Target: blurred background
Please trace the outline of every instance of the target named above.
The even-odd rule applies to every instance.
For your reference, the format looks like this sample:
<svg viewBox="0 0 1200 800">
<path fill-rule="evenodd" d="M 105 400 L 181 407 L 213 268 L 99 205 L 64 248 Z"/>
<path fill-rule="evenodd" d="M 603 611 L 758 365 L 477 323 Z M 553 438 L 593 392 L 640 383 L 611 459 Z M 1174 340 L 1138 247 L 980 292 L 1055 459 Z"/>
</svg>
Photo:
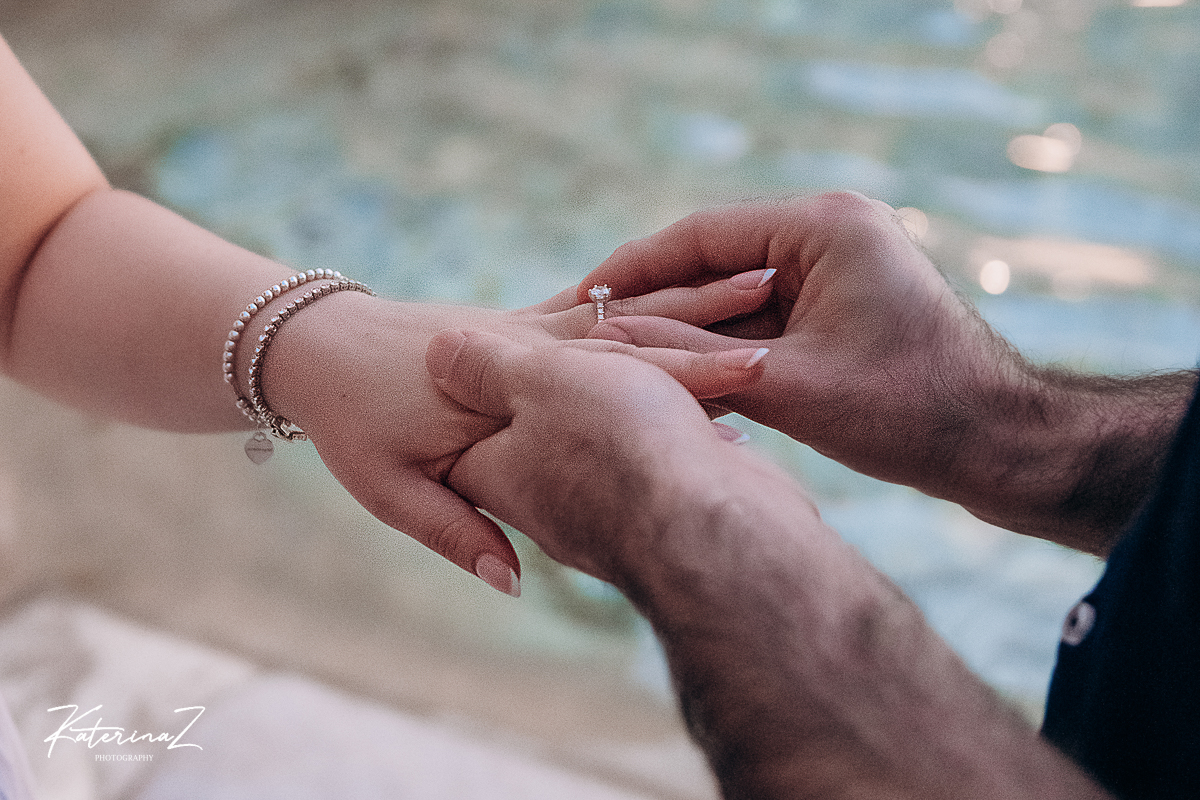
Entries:
<svg viewBox="0 0 1200 800">
<path fill-rule="evenodd" d="M 298 267 L 335 267 L 392 297 L 520 308 L 573 284 L 617 246 L 713 203 L 849 187 L 892 203 L 954 285 L 1032 358 L 1113 373 L 1194 366 L 1200 349 L 1200 10 L 1179 0 L 741 0 L 103 0 L 0 0 L 0 31 L 118 186 L 143 193 L 235 242 Z M 0 440 L 0 686 L 21 728 L 46 798 L 714 798 L 714 789 L 677 719 L 661 657 L 647 627 L 608 586 L 557 567 L 517 536 L 525 568 L 522 599 L 509 600 L 368 517 L 346 496 L 307 445 L 286 447 L 263 468 L 244 459 L 241 437 L 179 437 L 92 422 L 3 382 Z M 1064 614 L 1100 574 L 1096 560 L 1000 531 L 949 505 L 856 475 L 743 419 L 755 447 L 810 485 L 827 519 L 908 592 L 968 664 L 1037 723 Z M 190 735 L 204 750 L 45 748 L 62 704 L 103 705 L 106 722 L 146 730 L 176 729 L 179 706 L 206 706 Z M 96 762 L 100 753 L 154 753 L 152 762 Z"/>
</svg>

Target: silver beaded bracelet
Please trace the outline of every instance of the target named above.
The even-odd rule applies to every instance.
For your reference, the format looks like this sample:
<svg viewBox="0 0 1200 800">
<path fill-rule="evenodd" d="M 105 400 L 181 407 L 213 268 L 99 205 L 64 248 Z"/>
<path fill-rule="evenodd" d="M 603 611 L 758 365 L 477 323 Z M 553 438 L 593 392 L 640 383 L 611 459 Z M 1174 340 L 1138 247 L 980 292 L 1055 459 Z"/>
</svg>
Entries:
<svg viewBox="0 0 1200 800">
<path fill-rule="evenodd" d="M 361 292 L 372 296 L 376 293 L 367 286 L 357 281 L 343 278 L 308 291 L 297 300 L 290 302 L 271 319 L 260 336 L 248 371 L 247 388 L 251 409 L 259 425 L 270 429 L 272 435 L 285 440 L 306 440 L 307 436 L 304 431 L 285 418 L 270 409 L 263 395 L 261 384 L 262 365 L 268 349 L 280 327 L 299 311 L 319 299 L 334 293 L 348 290 Z"/>
<path fill-rule="evenodd" d="M 235 381 L 235 365 L 237 345 L 247 325 L 261 309 L 275 298 L 312 280 L 329 279 L 339 279 L 343 277 L 340 272 L 323 269 L 315 269 L 296 274 L 275 284 L 251 301 L 241 313 L 229 333 L 224 347 L 223 362 L 224 381 L 232 386 L 237 397 L 239 407 L 253 422 L 254 418 L 248 399 L 239 391 Z"/>
<path fill-rule="evenodd" d="M 317 299 L 331 293 L 348 289 L 375 295 L 372 290 L 359 282 L 346 279 L 337 270 L 315 269 L 299 273 L 274 285 L 256 297 L 240 314 L 228 336 L 224 348 L 222 364 L 224 379 L 234 390 L 237 408 L 259 428 L 246 444 L 246 455 L 256 463 L 261 463 L 271 457 L 274 448 L 261 429 L 266 428 L 279 438 L 290 440 L 307 438 L 303 431 L 270 410 L 261 393 L 261 366 L 264 353 L 280 324 L 300 309 Z M 315 280 L 330 280 L 334 282 L 305 293 L 298 301 L 290 303 L 268 323 L 260 337 L 248 374 L 248 397 L 239 390 L 235 379 L 237 347 L 252 319 L 272 300 L 298 287 Z"/>
</svg>

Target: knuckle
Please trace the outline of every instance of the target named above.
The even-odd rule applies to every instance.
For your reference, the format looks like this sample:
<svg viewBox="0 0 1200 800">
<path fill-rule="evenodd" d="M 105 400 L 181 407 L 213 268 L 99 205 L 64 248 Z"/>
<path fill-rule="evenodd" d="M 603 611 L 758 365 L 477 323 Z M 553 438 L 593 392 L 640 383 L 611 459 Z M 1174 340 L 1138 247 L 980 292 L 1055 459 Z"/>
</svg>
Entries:
<svg viewBox="0 0 1200 800">
<path fill-rule="evenodd" d="M 640 316 L 644 315 L 645 302 L 643 298 L 639 297 L 632 297 L 608 301 L 605 305 L 606 314 L 613 316 Z"/>
<path fill-rule="evenodd" d="M 469 547 L 467 541 L 468 520 L 465 513 L 456 516 L 430 532 L 422 543 L 427 547 L 452 562 L 470 571 L 473 565 L 469 563 Z"/>
<path fill-rule="evenodd" d="M 828 230 L 856 231 L 864 235 L 885 228 L 895 227 L 897 223 L 896 215 L 890 210 L 884 214 L 885 204 L 853 191 L 838 191 L 822 194 L 812 199 L 807 205 L 807 212 L 821 228 Z"/>
<path fill-rule="evenodd" d="M 825 213 L 858 218 L 874 217 L 878 210 L 873 200 L 855 191 L 842 191 L 829 192 L 819 195 L 811 201 L 814 208 Z"/>
</svg>

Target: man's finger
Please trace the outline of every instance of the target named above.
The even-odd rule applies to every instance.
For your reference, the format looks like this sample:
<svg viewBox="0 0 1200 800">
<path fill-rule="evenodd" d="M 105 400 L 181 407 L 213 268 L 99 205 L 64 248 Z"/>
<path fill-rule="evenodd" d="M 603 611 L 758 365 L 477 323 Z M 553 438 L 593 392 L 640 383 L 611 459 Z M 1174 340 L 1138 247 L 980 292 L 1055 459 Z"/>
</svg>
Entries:
<svg viewBox="0 0 1200 800">
<path fill-rule="evenodd" d="M 788 212 L 789 205 L 746 205 L 720 207 L 697 212 L 652 235 L 623 244 L 577 286 L 577 299 L 586 303 L 588 288 L 595 284 L 606 284 L 612 287 L 615 297 L 626 297 L 644 294 L 667 287 L 689 284 L 707 275 L 717 278 L 746 271 L 771 267 L 772 241 L 780 231 L 787 231 L 796 227 L 795 211 Z"/>
<path fill-rule="evenodd" d="M 426 365 L 430 375 L 439 389 L 452 399 L 469 409 L 494 417 L 505 418 L 511 417 L 509 374 L 500 363 L 511 354 L 520 352 L 525 348 L 505 338 L 488 333 L 447 330 L 440 332 L 430 340 L 426 354 Z"/>
<path fill-rule="evenodd" d="M 575 288 L 578 302 L 586 302 L 586 290 L 595 284 L 608 284 L 617 298 L 640 295 L 671 286 L 692 285 L 698 280 L 717 278 L 754 269 L 777 268 L 785 271 L 782 291 L 793 294 L 817 259 L 835 245 L 851 253 L 876 240 L 878 232 L 887 232 L 888 247 L 898 243 L 911 248 L 910 239 L 895 222 L 895 212 L 887 205 L 853 192 L 835 192 L 811 198 L 795 198 L 775 203 L 736 204 L 699 211 L 650 236 L 622 245 Z"/>
</svg>

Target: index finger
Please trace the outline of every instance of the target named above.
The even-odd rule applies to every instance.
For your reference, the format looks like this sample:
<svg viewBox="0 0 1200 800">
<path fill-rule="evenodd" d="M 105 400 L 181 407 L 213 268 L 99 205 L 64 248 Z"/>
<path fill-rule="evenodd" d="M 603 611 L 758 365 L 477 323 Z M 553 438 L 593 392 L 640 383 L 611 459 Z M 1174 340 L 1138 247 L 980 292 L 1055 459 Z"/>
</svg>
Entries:
<svg viewBox="0 0 1200 800">
<path fill-rule="evenodd" d="M 758 269 L 780 269 L 776 290 L 795 290 L 821 255 L 837 244 L 847 256 L 861 257 L 857 250 L 885 229 L 911 247 L 890 206 L 853 192 L 835 192 L 815 197 L 729 205 L 697 212 L 650 236 L 622 245 L 575 289 L 578 302 L 587 302 L 587 290 L 596 284 L 608 284 L 616 298 L 644 294 L 665 287 L 700 283 L 735 273 Z"/>
<path fill-rule="evenodd" d="M 624 244 L 585 278 L 577 288 L 576 295 L 580 303 L 588 302 L 587 290 L 597 284 L 608 284 L 617 298 L 639 295 L 672 286 L 689 285 L 756 269 L 767 268 L 772 257 L 772 242 L 785 227 L 788 204 L 745 204 L 718 207 L 694 213 L 652 235 Z"/>
</svg>

